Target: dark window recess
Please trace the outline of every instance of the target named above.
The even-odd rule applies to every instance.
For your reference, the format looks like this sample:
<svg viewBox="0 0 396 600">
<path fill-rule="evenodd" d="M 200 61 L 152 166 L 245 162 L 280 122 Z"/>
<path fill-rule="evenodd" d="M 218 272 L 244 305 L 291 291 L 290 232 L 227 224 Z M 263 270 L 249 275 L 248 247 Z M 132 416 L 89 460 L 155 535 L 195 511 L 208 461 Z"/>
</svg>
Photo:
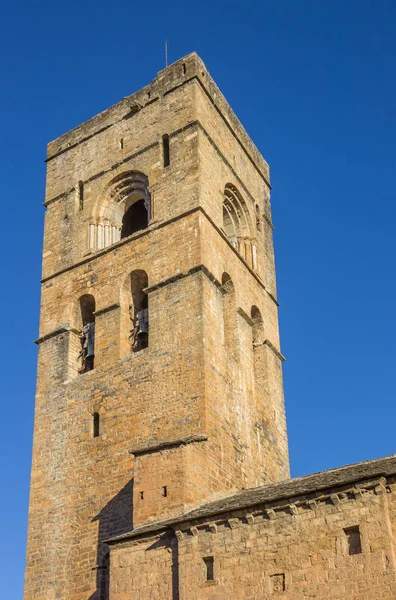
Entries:
<svg viewBox="0 0 396 600">
<path fill-rule="evenodd" d="M 91 370 L 94 368 L 94 361 L 95 321 L 95 300 L 92 296 L 87 294 L 80 298 L 80 305 L 82 321 L 83 326 L 80 332 L 79 336 L 81 348 L 78 358 L 81 362 L 81 367 L 77 370 L 81 374 Z"/>
<path fill-rule="evenodd" d="M 167 135 L 163 135 L 163 159 L 164 167 L 166 167 L 170 165 L 170 153 L 169 140 L 169 136 Z"/>
<path fill-rule="evenodd" d="M 143 500 L 144 498 L 144 491 L 140 491 L 139 494 L 140 500 Z"/>
<path fill-rule="evenodd" d="M 206 572 L 206 581 L 210 581 L 214 580 L 214 560 L 213 556 L 209 556 L 211 557 L 204 557 L 203 560 L 205 566 Z"/>
<path fill-rule="evenodd" d="M 131 333 L 131 346 L 132 352 L 137 352 L 144 349 L 148 347 L 149 335 L 149 326 L 148 303 L 148 295 L 144 294 L 134 322 L 134 327 Z"/>
<path fill-rule="evenodd" d="M 359 527 L 355 526 L 356 527 L 352 527 L 344 529 L 344 532 L 346 536 L 348 545 L 348 551 L 349 555 L 359 554 L 362 552 L 361 545 L 361 539 Z"/>
<path fill-rule="evenodd" d="M 163 486 L 162 489 L 162 495 L 163 497 L 167 497 L 168 493 L 167 486 Z"/>
<path fill-rule="evenodd" d="M 186 65 L 184 62 L 182 66 L 183 70 L 183 73 L 185 76 L 186 72 Z"/>
<path fill-rule="evenodd" d="M 120 149 L 123 149 L 124 147 L 124 142 L 123 138 L 121 138 L 119 144 L 120 142 Z"/>
<path fill-rule="evenodd" d="M 100 417 L 99 413 L 95 412 L 93 416 L 93 437 L 99 437 L 100 433 Z"/>
<path fill-rule="evenodd" d="M 83 209 L 84 201 L 84 185 L 82 181 L 79 181 L 78 186 L 78 192 L 79 206 L 79 210 L 81 210 Z"/>
<path fill-rule="evenodd" d="M 130 206 L 123 216 L 121 234 L 121 239 L 127 237 L 132 234 L 138 231 L 145 229 L 148 225 L 148 212 L 143 199 L 136 202 Z"/>
</svg>

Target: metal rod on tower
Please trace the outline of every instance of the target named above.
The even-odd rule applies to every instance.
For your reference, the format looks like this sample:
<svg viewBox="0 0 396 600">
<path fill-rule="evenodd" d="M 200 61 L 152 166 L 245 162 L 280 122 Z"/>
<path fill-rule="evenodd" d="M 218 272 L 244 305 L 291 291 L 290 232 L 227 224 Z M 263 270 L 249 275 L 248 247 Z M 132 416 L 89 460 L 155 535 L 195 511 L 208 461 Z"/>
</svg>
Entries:
<svg viewBox="0 0 396 600">
<path fill-rule="evenodd" d="M 169 41 L 165 40 L 165 57 L 166 67 L 168 67 L 168 42 Z"/>
</svg>

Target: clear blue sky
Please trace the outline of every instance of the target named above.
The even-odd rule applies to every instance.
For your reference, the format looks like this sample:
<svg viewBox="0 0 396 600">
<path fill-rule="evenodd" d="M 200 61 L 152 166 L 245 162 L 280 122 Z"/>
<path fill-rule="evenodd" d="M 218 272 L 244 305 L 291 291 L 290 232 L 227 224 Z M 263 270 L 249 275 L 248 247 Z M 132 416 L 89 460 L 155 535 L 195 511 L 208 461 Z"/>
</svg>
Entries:
<svg viewBox="0 0 396 600">
<path fill-rule="evenodd" d="M 391 0 L 285 0 L 172 2 L 26 0 L 2 1 L 0 7 L 1 142 L 0 146 L 3 260 L 1 304 L 2 321 L 0 462 L 3 489 L 0 496 L 1 566 L 1 598 L 21 599 L 22 593 L 37 347 L 32 344 L 38 333 L 39 297 L 46 143 L 150 82 L 164 65 L 164 37 L 168 37 L 170 62 L 196 50 L 271 166 L 282 349 L 287 358 L 284 373 L 292 472 L 294 476 L 395 453 L 396 329 L 395 239 L 396 39 L 396 3 Z"/>
</svg>

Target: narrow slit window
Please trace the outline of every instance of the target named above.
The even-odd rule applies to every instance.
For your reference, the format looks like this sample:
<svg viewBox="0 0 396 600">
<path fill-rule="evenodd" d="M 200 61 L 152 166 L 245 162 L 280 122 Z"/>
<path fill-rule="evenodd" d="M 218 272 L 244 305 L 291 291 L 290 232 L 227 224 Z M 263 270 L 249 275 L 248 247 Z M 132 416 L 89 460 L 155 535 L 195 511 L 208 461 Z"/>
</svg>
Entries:
<svg viewBox="0 0 396 600">
<path fill-rule="evenodd" d="M 170 165 L 170 153 L 169 140 L 169 136 L 167 135 L 163 135 L 163 161 L 164 167 L 166 167 Z"/>
<path fill-rule="evenodd" d="M 140 491 L 139 494 L 140 501 L 141 500 L 145 499 L 144 498 L 144 491 Z"/>
<path fill-rule="evenodd" d="M 167 486 L 163 486 L 162 489 L 162 495 L 163 497 L 167 497 L 168 493 Z"/>
<path fill-rule="evenodd" d="M 78 196 L 79 206 L 79 210 L 82 210 L 84 205 L 84 185 L 82 181 L 79 181 L 78 186 Z"/>
<path fill-rule="evenodd" d="M 213 556 L 208 556 L 210 557 L 204 557 L 203 560 L 205 566 L 206 580 L 209 581 L 213 581 L 214 579 L 214 560 Z"/>
<path fill-rule="evenodd" d="M 347 539 L 348 549 L 349 556 L 350 555 L 360 554 L 362 552 L 361 543 L 361 538 L 360 531 L 358 526 L 343 529 Z"/>
<path fill-rule="evenodd" d="M 100 417 L 99 413 L 95 412 L 93 416 L 93 437 L 99 437 L 100 433 Z"/>
<path fill-rule="evenodd" d="M 124 142 L 123 138 L 121 138 L 119 143 L 120 145 L 120 149 L 123 149 L 124 147 Z"/>
<path fill-rule="evenodd" d="M 187 64 L 183 63 L 182 67 L 183 71 L 184 76 L 186 73 L 186 65 Z"/>
</svg>

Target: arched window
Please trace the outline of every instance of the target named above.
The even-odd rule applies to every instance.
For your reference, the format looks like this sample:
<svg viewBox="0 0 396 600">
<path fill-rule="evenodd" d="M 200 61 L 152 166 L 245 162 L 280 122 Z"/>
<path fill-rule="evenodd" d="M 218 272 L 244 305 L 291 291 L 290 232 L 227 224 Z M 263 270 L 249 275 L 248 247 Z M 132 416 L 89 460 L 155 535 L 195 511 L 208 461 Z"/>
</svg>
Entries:
<svg viewBox="0 0 396 600">
<path fill-rule="evenodd" d="M 148 225 L 148 212 L 144 200 L 140 199 L 135 202 L 128 208 L 124 214 L 122 221 L 121 235 L 121 239 L 129 236 L 138 231 L 145 229 Z"/>
<path fill-rule="evenodd" d="M 253 346 L 255 347 L 262 344 L 264 341 L 264 334 L 263 321 L 261 313 L 257 306 L 252 306 L 251 311 L 251 318 L 253 323 L 252 328 Z"/>
<path fill-rule="evenodd" d="M 121 353 L 124 355 L 130 352 L 137 352 L 148 347 L 149 339 L 149 302 L 148 295 L 146 290 L 148 286 L 148 277 L 146 271 L 138 269 L 132 272 L 128 277 L 123 287 L 121 300 L 123 316 L 121 324 Z"/>
<path fill-rule="evenodd" d="M 265 340 L 264 325 L 261 313 L 257 306 L 252 306 L 251 311 L 252 331 L 253 360 L 255 379 L 255 386 L 258 397 L 263 397 L 264 392 L 267 388 L 268 368 L 266 345 L 264 344 Z"/>
<path fill-rule="evenodd" d="M 223 209 L 223 230 L 232 245 L 250 266 L 254 266 L 255 247 L 253 241 L 253 237 L 252 220 L 246 203 L 236 187 L 231 184 L 227 184 L 224 192 Z"/>
<path fill-rule="evenodd" d="M 225 272 L 224 272 L 222 276 L 222 290 L 223 294 L 234 294 L 235 290 L 233 282 L 229 274 Z"/>
<path fill-rule="evenodd" d="M 96 202 L 91 217 L 91 222 L 89 228 L 89 249 L 93 251 L 108 247 L 120 240 L 146 228 L 151 218 L 151 197 L 148 187 L 148 179 L 145 174 L 137 171 L 126 171 L 116 176 L 107 186 L 104 191 L 104 196 Z"/>
<path fill-rule="evenodd" d="M 236 216 L 233 210 L 229 207 L 225 201 L 223 204 L 223 229 L 233 247 L 237 249 L 238 247 L 238 221 Z"/>
<path fill-rule="evenodd" d="M 81 346 L 79 357 L 80 363 L 79 373 L 81 374 L 91 370 L 94 368 L 94 361 L 95 327 L 95 298 L 91 295 L 88 294 L 81 297 L 79 301 L 81 316 L 81 329 L 79 337 Z"/>
</svg>

